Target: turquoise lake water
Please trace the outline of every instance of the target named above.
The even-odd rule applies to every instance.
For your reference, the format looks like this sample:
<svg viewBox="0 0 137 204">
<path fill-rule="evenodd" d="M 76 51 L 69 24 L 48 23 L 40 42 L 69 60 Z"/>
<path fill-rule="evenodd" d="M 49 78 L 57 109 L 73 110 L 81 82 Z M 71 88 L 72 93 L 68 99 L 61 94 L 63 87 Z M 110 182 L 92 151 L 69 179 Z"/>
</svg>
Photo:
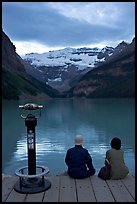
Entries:
<svg viewBox="0 0 137 204">
<path fill-rule="evenodd" d="M 67 167 L 64 161 L 67 149 L 74 146 L 74 138 L 76 134 L 83 134 L 84 142 L 83 146 L 88 149 L 88 150 L 91 155 L 95 169 L 97 174 L 100 168 L 104 165 L 105 153 L 110 147 L 110 142 L 113 137 L 119 137 L 122 142 L 122 148 L 124 151 L 125 162 L 131 173 L 135 172 L 135 99 L 83 99 L 51 99 L 44 102 L 42 101 L 38 103 L 43 105 L 42 116 L 38 119 L 36 129 L 36 157 L 37 165 L 44 165 L 49 167 L 51 174 L 57 174 L 67 170 Z M 18 101 L 8 101 L 4 100 L 2 104 L 2 173 L 14 175 L 16 169 L 27 165 L 27 140 L 25 122 L 20 116 L 20 111 L 18 107 L 22 103 Z"/>
</svg>

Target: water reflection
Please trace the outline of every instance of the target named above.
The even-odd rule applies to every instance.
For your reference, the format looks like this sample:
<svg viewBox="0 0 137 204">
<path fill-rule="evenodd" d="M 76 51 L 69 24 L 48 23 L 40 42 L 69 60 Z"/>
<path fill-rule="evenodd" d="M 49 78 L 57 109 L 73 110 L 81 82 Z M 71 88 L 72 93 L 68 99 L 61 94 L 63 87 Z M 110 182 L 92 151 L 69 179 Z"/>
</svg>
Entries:
<svg viewBox="0 0 137 204">
<path fill-rule="evenodd" d="M 43 103 L 44 107 L 42 111 L 42 116 L 38 121 L 36 129 L 36 139 L 37 163 L 43 165 L 47 165 L 53 174 L 66 170 L 66 166 L 64 160 L 67 149 L 73 146 L 74 138 L 76 134 L 82 134 L 84 137 L 84 147 L 88 149 L 92 157 L 94 166 L 98 171 L 101 166 L 104 165 L 105 152 L 110 148 L 110 142 L 113 136 L 117 136 L 121 138 L 122 142 L 122 147 L 125 152 L 125 157 L 127 164 L 132 172 L 134 172 L 135 145 L 134 147 L 135 128 L 134 111 L 135 113 L 134 100 L 132 99 L 67 99 L 54 99 Z M 23 121 L 20 117 L 18 109 L 18 102 L 5 102 L 3 105 L 3 125 L 2 123 L 3 131 L 3 172 L 13 174 L 16 168 L 27 164 L 27 146 L 26 129 Z M 8 149 L 7 146 L 7 140 L 8 142 Z"/>
</svg>

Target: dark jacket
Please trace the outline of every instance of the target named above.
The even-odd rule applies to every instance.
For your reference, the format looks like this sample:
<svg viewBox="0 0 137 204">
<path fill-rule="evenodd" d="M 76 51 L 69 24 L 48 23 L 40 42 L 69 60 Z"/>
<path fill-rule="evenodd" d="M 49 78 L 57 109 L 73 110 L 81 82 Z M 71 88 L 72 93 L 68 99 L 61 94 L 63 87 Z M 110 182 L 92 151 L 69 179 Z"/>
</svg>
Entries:
<svg viewBox="0 0 137 204">
<path fill-rule="evenodd" d="M 93 165 L 92 163 L 92 159 L 90 155 L 87 150 L 80 145 L 75 145 L 75 147 L 71 148 L 67 151 L 65 161 L 68 167 L 68 173 L 71 177 L 76 178 L 85 178 L 95 174 L 95 170 Z M 87 168 L 88 166 L 88 170 Z"/>
</svg>

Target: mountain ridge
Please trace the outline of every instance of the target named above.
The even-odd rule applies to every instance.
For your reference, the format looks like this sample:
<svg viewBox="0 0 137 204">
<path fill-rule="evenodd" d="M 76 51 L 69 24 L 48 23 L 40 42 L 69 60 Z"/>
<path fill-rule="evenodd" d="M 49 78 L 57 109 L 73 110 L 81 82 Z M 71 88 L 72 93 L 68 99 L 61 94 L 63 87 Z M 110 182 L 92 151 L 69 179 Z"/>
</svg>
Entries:
<svg viewBox="0 0 137 204">
<path fill-rule="evenodd" d="M 22 58 L 16 53 L 16 49 L 12 42 L 10 40 L 8 36 L 2 31 L 2 98 L 5 99 L 14 99 L 18 100 L 22 98 L 27 100 L 27 99 L 31 100 L 31 98 L 39 98 L 41 94 L 43 99 L 44 98 L 50 98 L 55 96 L 58 95 L 58 92 L 49 86 L 44 84 L 37 80 L 27 73 Z"/>
<path fill-rule="evenodd" d="M 107 46 L 101 49 L 96 47 L 92 48 L 85 47 L 79 48 L 74 48 L 68 47 L 63 49 L 52 51 L 47 52 L 40 54 L 36 53 L 32 53 L 26 54 L 23 58 L 25 63 L 27 64 L 26 71 L 38 79 L 55 88 L 59 91 L 66 91 L 66 90 L 71 88 L 72 86 L 71 81 L 75 82 L 76 83 L 79 78 L 89 71 L 97 67 L 101 64 L 108 60 L 113 54 L 117 53 L 128 45 L 129 44 L 123 41 L 115 48 Z M 33 65 L 30 67 L 29 69 L 29 65 Z"/>
<path fill-rule="evenodd" d="M 120 52 L 115 54 L 115 55 L 110 56 L 110 58 L 96 69 L 94 69 L 85 74 L 78 82 L 78 83 L 66 93 L 68 98 L 69 97 L 85 97 L 89 98 L 106 97 L 134 97 L 135 95 L 135 39 L 133 39 L 131 43 L 121 51 Z"/>
<path fill-rule="evenodd" d="M 23 60 L 16 52 L 16 48 L 5 33 L 3 31 L 2 36 L 2 97 L 5 99 L 20 99 L 31 98 L 35 99 L 36 97 L 44 99 L 44 98 L 57 97 L 85 97 L 89 98 L 100 97 L 134 97 L 135 91 L 134 82 L 135 84 L 135 37 L 130 44 L 123 41 L 114 48 L 107 46 L 101 49 L 97 48 L 89 48 L 85 47 L 81 48 L 67 48 L 54 52 L 49 52 L 48 55 L 50 61 L 54 61 L 53 58 L 56 58 L 60 65 L 52 66 L 42 66 L 38 67 L 30 64 L 30 62 Z M 87 65 L 82 65 L 83 61 L 88 58 L 88 65 L 91 59 L 92 60 L 94 67 L 87 67 Z M 63 56 L 64 59 L 69 59 L 69 62 L 65 62 L 65 65 L 61 64 L 58 60 Z M 57 87 L 58 82 L 58 90 L 54 89 L 53 87 Z M 42 63 L 37 59 L 37 63 Z M 96 62 L 97 57 L 100 61 Z M 60 57 L 60 51 L 63 54 Z M 80 60 L 79 56 L 82 56 L 81 60 Z M 52 87 L 48 85 L 48 84 L 52 84 Z M 77 65 L 80 63 L 80 67 Z M 47 80 L 48 78 L 48 82 L 46 85 Z"/>
</svg>

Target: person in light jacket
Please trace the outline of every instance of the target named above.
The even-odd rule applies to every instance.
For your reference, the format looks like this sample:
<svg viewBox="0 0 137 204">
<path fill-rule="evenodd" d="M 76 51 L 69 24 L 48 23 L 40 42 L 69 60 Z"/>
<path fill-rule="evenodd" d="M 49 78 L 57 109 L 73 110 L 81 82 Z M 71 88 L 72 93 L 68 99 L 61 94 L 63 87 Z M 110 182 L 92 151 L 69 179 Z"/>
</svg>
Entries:
<svg viewBox="0 0 137 204">
<path fill-rule="evenodd" d="M 115 137 L 111 140 L 111 149 L 106 152 L 106 159 L 108 160 L 111 167 L 110 172 L 110 179 L 122 179 L 126 177 L 128 175 L 129 171 L 128 167 L 125 165 L 124 158 L 124 152 L 121 148 L 121 140 L 119 138 Z"/>
<path fill-rule="evenodd" d="M 81 179 L 84 178 L 89 177 L 95 174 L 95 169 L 92 163 L 92 159 L 87 149 L 83 148 L 82 143 L 83 145 L 83 137 L 80 135 L 76 135 L 75 140 L 75 146 L 72 148 L 68 149 L 67 153 L 66 154 L 65 161 L 68 167 L 68 171 L 67 172 L 70 177 L 75 178 Z"/>
</svg>

